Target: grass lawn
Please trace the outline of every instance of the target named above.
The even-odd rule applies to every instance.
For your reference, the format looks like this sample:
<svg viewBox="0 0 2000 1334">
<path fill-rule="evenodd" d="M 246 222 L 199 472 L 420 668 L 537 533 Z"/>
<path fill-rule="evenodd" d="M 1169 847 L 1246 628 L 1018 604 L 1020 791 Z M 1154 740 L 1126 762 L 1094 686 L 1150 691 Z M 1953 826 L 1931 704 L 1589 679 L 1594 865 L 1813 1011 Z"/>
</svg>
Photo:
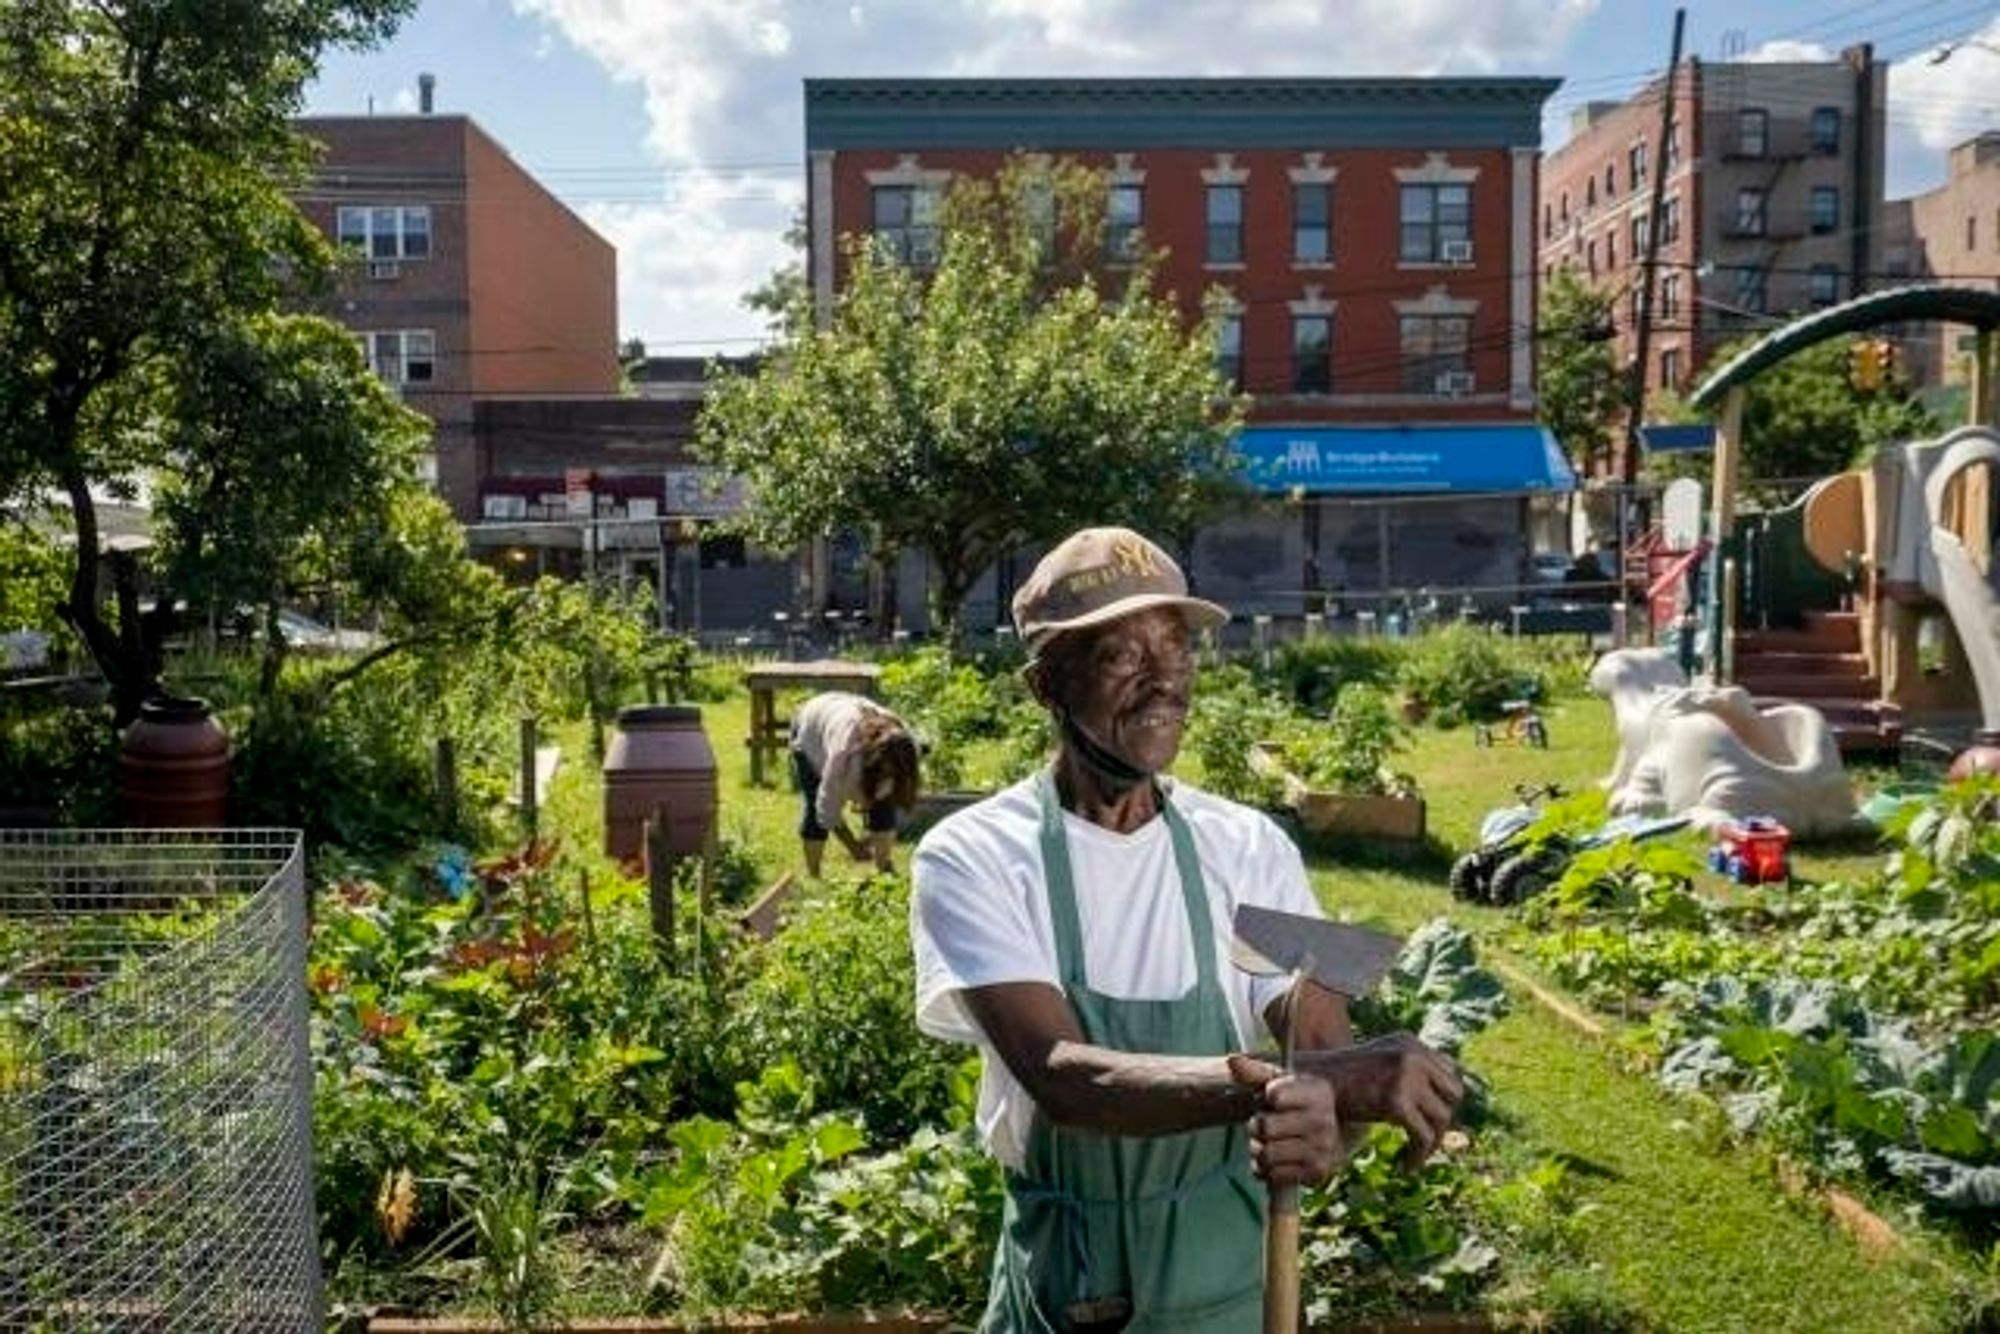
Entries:
<svg viewBox="0 0 2000 1334">
<path fill-rule="evenodd" d="M 1508 1151 L 1566 1162 L 1588 1218 L 1582 1233 L 1592 1273 L 1548 1276 L 1544 1294 L 1554 1314 L 1578 1315 L 1564 1294 L 1574 1288 L 1578 1304 L 1610 1295 L 1625 1327 L 1663 1330 L 1791 1330 L 1898 1331 L 1966 1328 L 1973 1290 L 1991 1294 L 1994 1277 L 1932 1235 L 1907 1226 L 1901 1254 L 1872 1259 L 1814 1203 L 1788 1197 L 1762 1155 L 1728 1145 L 1699 1107 L 1670 1098 L 1643 1075 L 1625 1069 L 1614 1046 L 1582 1036 L 1519 994 L 1514 1015 L 1474 1041 L 1467 1058 L 1493 1085 Z M 1550 748 L 1474 747 L 1471 731 L 1419 731 L 1401 766 L 1416 774 L 1430 802 L 1433 855 L 1404 865 L 1363 864 L 1320 849 L 1307 854 L 1314 885 L 1330 910 L 1402 930 L 1443 913 L 1490 938 L 1507 918 L 1498 910 L 1459 903 L 1444 888 L 1448 856 L 1470 845 L 1483 812 L 1511 800 L 1513 783 L 1557 781 L 1576 791 L 1609 772 L 1616 748 L 1608 704 L 1573 698 L 1549 707 Z M 722 831 L 752 853 L 767 880 L 798 863 L 795 798 L 782 786 L 749 786 L 747 698 L 737 683 L 724 699 L 703 706 L 720 771 Z M 552 813 L 568 828 L 594 827 L 599 788 L 592 765 L 568 762 L 550 794 Z M 1795 865 L 1808 879 L 1854 873 L 1876 862 L 1865 846 L 1801 851 Z M 579 728 L 562 736 L 569 757 L 586 756 Z M 736 668 L 707 668 L 710 680 L 738 683 Z"/>
</svg>

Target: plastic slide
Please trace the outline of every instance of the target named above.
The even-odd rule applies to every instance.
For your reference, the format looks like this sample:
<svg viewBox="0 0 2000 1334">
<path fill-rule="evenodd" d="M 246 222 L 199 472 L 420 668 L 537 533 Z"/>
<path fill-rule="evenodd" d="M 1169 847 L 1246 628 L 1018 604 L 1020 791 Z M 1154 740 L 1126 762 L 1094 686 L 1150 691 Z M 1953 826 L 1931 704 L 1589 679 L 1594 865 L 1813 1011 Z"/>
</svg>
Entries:
<svg viewBox="0 0 2000 1334">
<path fill-rule="evenodd" d="M 1974 429 L 1947 438 L 1952 447 L 1925 481 L 1925 505 L 1933 520 L 1929 533 L 1929 547 L 1934 566 L 1935 587 L 1929 590 L 1943 603 L 1960 640 L 1974 680 L 1984 728 L 2000 728 L 2000 594 L 1956 534 L 1935 519 L 1943 512 L 1945 489 L 1956 474 L 1977 462 L 2000 463 L 2000 442 L 1991 431 Z"/>
</svg>

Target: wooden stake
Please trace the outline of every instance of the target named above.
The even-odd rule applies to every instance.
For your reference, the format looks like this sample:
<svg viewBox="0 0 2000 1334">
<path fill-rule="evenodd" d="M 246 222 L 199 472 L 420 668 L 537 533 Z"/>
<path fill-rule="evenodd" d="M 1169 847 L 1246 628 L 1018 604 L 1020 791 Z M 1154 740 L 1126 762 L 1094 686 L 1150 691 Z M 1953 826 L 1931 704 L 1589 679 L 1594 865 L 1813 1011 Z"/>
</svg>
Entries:
<svg viewBox="0 0 2000 1334">
<path fill-rule="evenodd" d="M 446 829 L 456 829 L 458 822 L 458 796 L 455 741 L 448 737 L 439 737 L 435 746 L 434 780 L 435 794 L 440 821 Z"/>
<path fill-rule="evenodd" d="M 538 745 L 536 720 L 532 717 L 523 717 L 520 723 L 520 752 L 521 818 L 527 837 L 531 842 L 538 836 L 538 804 L 536 756 Z"/>
<path fill-rule="evenodd" d="M 674 859 L 669 848 L 666 807 L 660 804 L 654 806 L 651 816 L 644 823 L 643 842 L 651 921 L 656 948 L 671 968 L 674 960 Z"/>
</svg>

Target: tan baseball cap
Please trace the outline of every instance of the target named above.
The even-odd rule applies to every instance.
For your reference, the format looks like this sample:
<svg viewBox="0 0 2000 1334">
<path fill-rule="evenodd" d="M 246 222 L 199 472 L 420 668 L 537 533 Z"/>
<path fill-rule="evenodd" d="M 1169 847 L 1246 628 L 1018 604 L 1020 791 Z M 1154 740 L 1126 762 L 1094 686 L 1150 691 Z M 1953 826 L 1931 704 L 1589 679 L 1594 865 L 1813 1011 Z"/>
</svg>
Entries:
<svg viewBox="0 0 2000 1334">
<path fill-rule="evenodd" d="M 1080 530 L 1046 553 L 1012 598 L 1012 612 L 1017 633 L 1024 644 L 1035 648 L 1055 634 L 1090 627 L 1156 607 L 1179 607 L 1191 630 L 1219 627 L 1229 619 L 1229 612 L 1215 603 L 1189 596 L 1183 571 L 1162 548 L 1138 533 L 1123 527 L 1099 527 Z"/>
</svg>

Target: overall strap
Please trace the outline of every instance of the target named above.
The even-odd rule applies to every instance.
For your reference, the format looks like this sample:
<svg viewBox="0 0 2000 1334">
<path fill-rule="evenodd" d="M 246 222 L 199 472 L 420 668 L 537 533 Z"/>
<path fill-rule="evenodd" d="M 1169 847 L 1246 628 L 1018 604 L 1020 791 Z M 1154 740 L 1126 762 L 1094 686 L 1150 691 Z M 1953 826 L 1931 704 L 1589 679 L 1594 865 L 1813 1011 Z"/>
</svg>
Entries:
<svg viewBox="0 0 2000 1334">
<path fill-rule="evenodd" d="M 1051 770 L 1044 768 L 1037 776 L 1036 782 L 1040 819 L 1040 841 L 1058 966 L 1065 992 L 1083 989 L 1086 979 L 1080 922 L 1075 896 L 1074 879 L 1060 807 Z"/>
</svg>

